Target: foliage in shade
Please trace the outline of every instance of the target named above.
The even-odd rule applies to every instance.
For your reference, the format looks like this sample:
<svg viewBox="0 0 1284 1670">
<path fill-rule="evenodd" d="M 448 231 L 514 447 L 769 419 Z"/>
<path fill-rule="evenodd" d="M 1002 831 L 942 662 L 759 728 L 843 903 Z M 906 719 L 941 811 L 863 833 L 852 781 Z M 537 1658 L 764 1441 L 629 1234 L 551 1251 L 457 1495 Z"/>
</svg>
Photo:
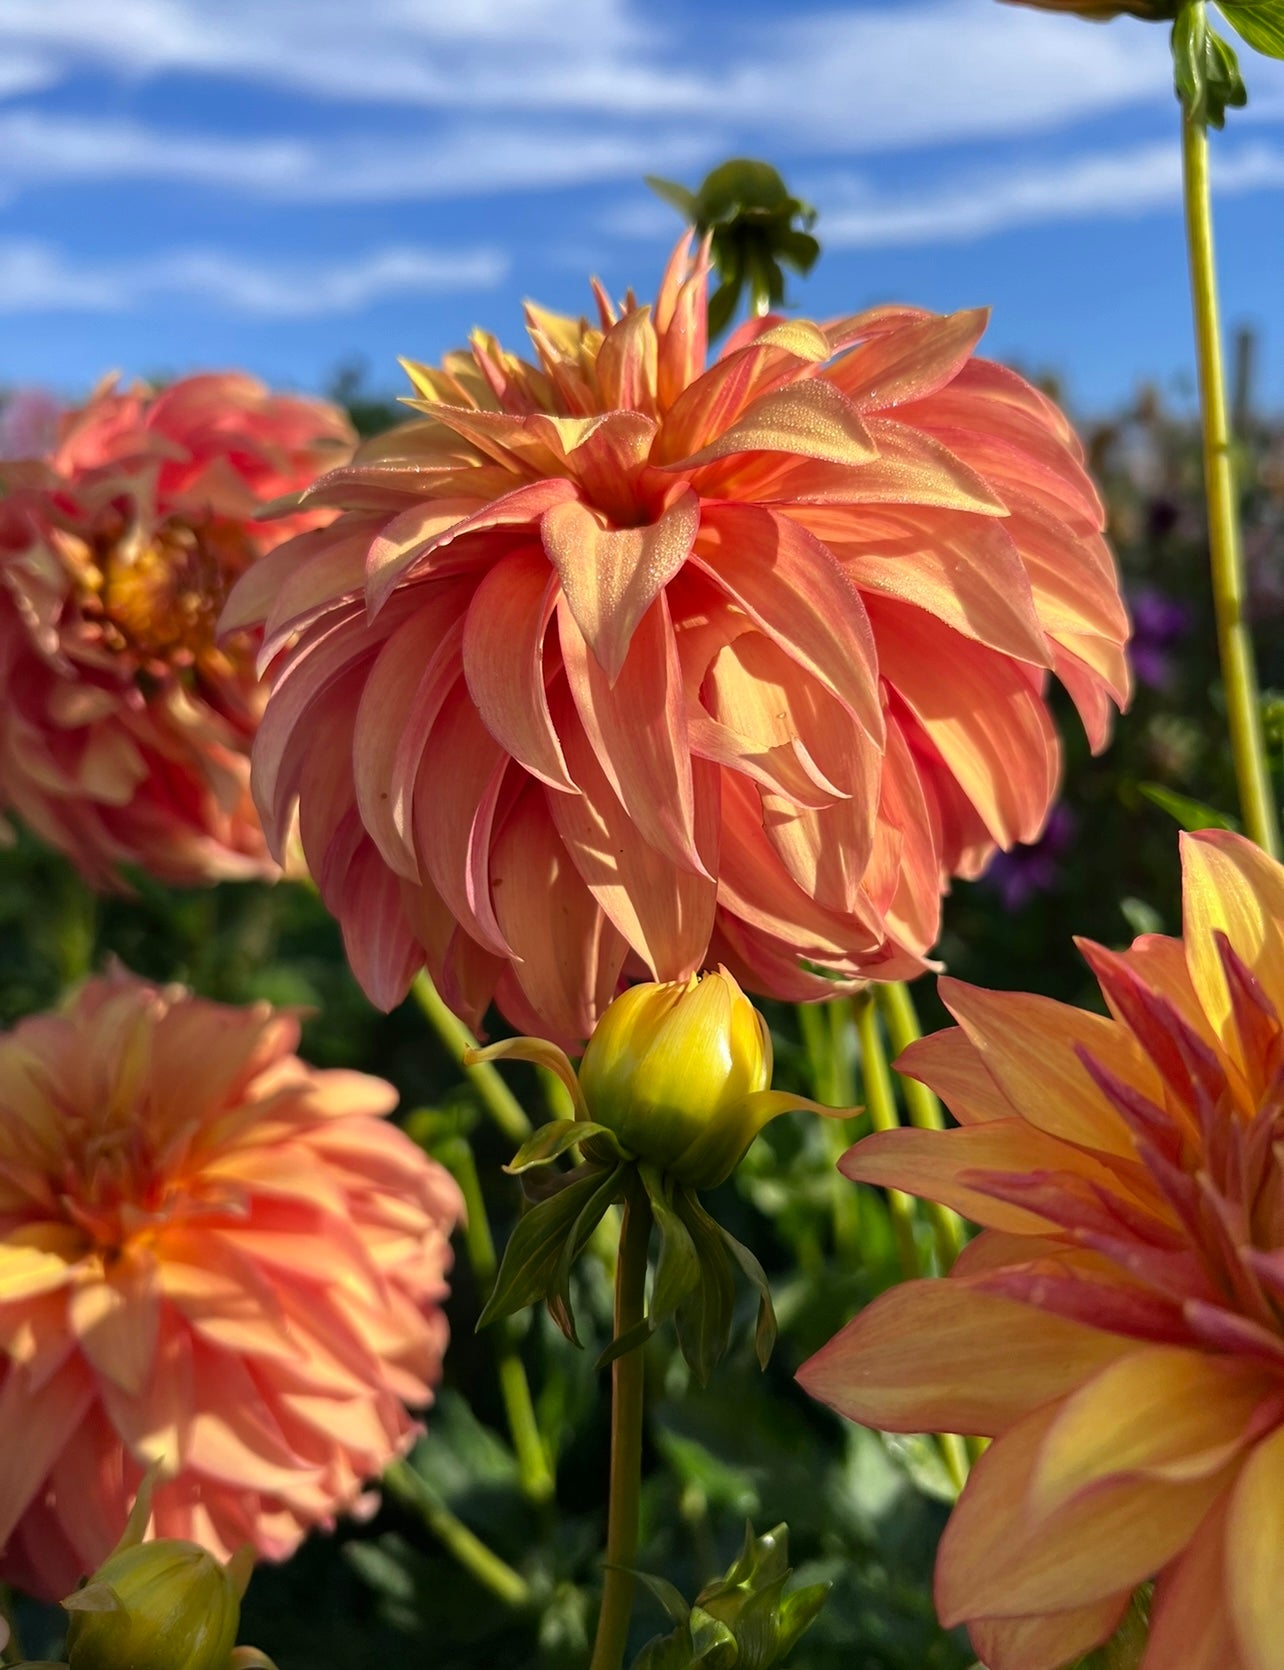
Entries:
<svg viewBox="0 0 1284 1670">
<path fill-rule="evenodd" d="M 1136 1586 L 1158 1575 L 1144 1670 L 1265 1670 L 1279 1662 L 1278 1601 L 1284 1533 L 1284 1340 L 1279 1307 L 1284 1278 L 1284 868 L 1233 831 L 1209 830 L 1183 837 L 1184 938 L 1144 935 L 1125 953 L 1081 945 L 1109 1006 L 1109 1019 L 1030 996 L 941 983 L 958 1027 L 912 1045 L 901 1066 L 941 1094 L 961 1123 L 953 1132 L 900 1131 L 866 1138 L 842 1162 L 848 1177 L 942 1200 L 984 1227 L 947 1280 L 911 1282 L 884 1296 L 803 1367 L 802 1384 L 849 1417 L 893 1430 L 970 1432 L 996 1438 L 961 1495 L 938 1554 L 936 1598 L 943 1624 L 966 1622 L 989 1670 L 1053 1670 L 1110 1637 L 1125 1614 Z"/>
<path fill-rule="evenodd" d="M 303 850 L 365 990 L 381 1006 L 395 1005 L 422 964 L 452 1007 L 476 1023 L 492 998 L 515 1025 L 573 1045 L 588 1034 L 624 976 L 679 979 L 721 960 L 750 991 L 799 1001 L 918 971 L 939 930 L 940 895 L 952 874 L 976 875 L 996 848 L 1038 834 L 1058 784 L 1060 749 L 1044 696 L 1049 668 L 1069 688 L 1097 747 L 1127 689 L 1125 612 L 1081 448 L 1059 410 L 1018 376 L 973 354 L 986 317 L 886 307 L 823 325 L 765 317 L 741 328 L 706 368 L 707 256 L 683 242 L 668 265 L 654 308 L 599 299 L 597 325 L 528 310 L 538 366 L 520 360 L 483 333 L 439 369 L 409 365 L 421 418 L 370 442 L 305 496 L 307 505 L 344 511 L 333 525 L 285 545 L 242 577 L 224 615 L 228 630 L 262 625 L 271 696 L 255 747 L 254 794 L 278 853 L 298 805 Z"/>
<path fill-rule="evenodd" d="M 112 1549 L 147 1467 L 160 1469 L 151 1504 L 156 1534 L 193 1541 L 224 1557 L 246 1542 L 270 1559 L 290 1555 L 307 1530 L 366 1503 L 365 1486 L 417 1431 L 404 1406 L 430 1402 L 447 1336 L 442 1310 L 459 1194 L 451 1177 L 383 1119 L 397 1098 L 389 1084 L 353 1071 L 318 1072 L 297 1058 L 298 1020 L 263 1003 L 238 1009 L 201 1000 L 176 987 L 158 989 L 122 971 L 84 984 L 61 1012 L 29 1018 L 0 1039 L 0 1430 L 22 1438 L 0 1447 L 0 1578 L 50 1600 L 66 1593 Z"/>
<path fill-rule="evenodd" d="M 275 874 L 248 791 L 248 751 L 263 705 L 248 637 L 217 646 L 213 628 L 233 581 L 283 538 L 330 518 L 313 511 L 271 523 L 255 520 L 262 506 L 300 488 L 351 450 L 352 432 L 339 410 L 316 400 L 272 394 L 247 375 L 232 373 L 181 378 L 160 392 L 103 384 L 85 406 L 62 414 L 56 441 L 47 455 L 0 460 L 0 812 L 12 811 L 45 841 L 66 854 L 95 887 L 119 885 L 121 867 L 134 865 L 179 886 Z M 40 426 L 27 418 L 10 424 L 9 442 L 35 439 Z"/>
</svg>

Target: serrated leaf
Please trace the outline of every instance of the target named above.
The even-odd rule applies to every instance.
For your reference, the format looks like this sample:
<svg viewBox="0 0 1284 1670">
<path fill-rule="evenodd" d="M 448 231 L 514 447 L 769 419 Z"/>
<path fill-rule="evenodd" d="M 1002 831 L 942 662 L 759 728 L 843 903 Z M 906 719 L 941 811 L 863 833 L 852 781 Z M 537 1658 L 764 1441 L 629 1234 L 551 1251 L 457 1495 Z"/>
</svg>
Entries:
<svg viewBox="0 0 1284 1670">
<path fill-rule="evenodd" d="M 1284 9 L 1279 0 L 1218 0 L 1219 8 L 1230 24 L 1245 42 L 1261 53 L 1279 59 L 1284 58 Z"/>
<path fill-rule="evenodd" d="M 510 1163 L 503 1168 L 509 1175 L 518 1175 L 534 1167 L 546 1165 L 557 1159 L 578 1143 L 595 1137 L 609 1145 L 614 1160 L 623 1159 L 623 1153 L 613 1132 L 603 1126 L 591 1122 L 571 1120 L 556 1120 L 543 1125 L 524 1143 Z"/>
<path fill-rule="evenodd" d="M 479 1329 L 545 1298 L 556 1275 L 561 1254 L 584 1209 L 600 1189 L 605 1174 L 602 1167 L 585 1167 L 558 1180 L 557 1191 L 528 1209 L 516 1225 L 507 1244 L 494 1287 L 477 1323 Z"/>
<path fill-rule="evenodd" d="M 746 1277 L 758 1292 L 760 1301 L 755 1332 L 755 1349 L 760 1367 L 765 1370 L 770 1360 L 778 1330 L 769 1282 L 764 1270 L 754 1254 L 721 1226 L 720 1232 L 729 1250 Z"/>
<path fill-rule="evenodd" d="M 1137 785 L 1143 797 L 1170 815 L 1184 831 L 1191 832 L 1212 828 L 1238 830 L 1238 824 L 1235 820 L 1207 805 L 1156 783 L 1144 782 Z"/>
</svg>

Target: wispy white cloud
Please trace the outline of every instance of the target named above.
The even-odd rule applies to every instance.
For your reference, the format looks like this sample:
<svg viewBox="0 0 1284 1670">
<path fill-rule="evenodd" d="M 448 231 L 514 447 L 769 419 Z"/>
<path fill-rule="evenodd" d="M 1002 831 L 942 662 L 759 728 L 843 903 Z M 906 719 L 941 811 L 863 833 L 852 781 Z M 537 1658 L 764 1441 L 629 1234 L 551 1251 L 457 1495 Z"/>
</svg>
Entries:
<svg viewBox="0 0 1284 1670">
<path fill-rule="evenodd" d="M 1179 201 L 1181 190 L 1180 160 L 1176 146 L 1164 143 L 985 173 L 961 173 L 927 186 L 891 194 L 861 179 L 831 178 L 824 186 L 825 215 L 819 230 L 827 247 L 882 247 L 971 240 L 1015 227 L 1088 218 L 1130 218 Z M 1218 155 L 1214 181 L 1219 195 L 1284 189 L 1284 149 L 1264 143 L 1250 143 Z"/>
<path fill-rule="evenodd" d="M 1171 96 L 1163 32 L 1124 20 L 1108 29 L 1085 29 L 1076 19 L 996 6 L 993 0 L 902 0 L 877 8 L 779 9 L 768 23 L 759 14 L 719 19 L 714 52 L 700 7 L 658 23 L 639 0 L 368 0 L 313 0 L 305 5 L 241 0 L 6 0 L 0 11 L 0 48 L 52 57 L 68 69 L 90 66 L 127 79 L 176 72 L 223 75 L 340 101 L 378 101 L 461 111 L 591 113 L 614 120 L 665 117 L 766 126 L 829 150 L 869 149 L 1047 127 L 1112 108 Z"/>
<path fill-rule="evenodd" d="M 86 262 L 39 240 L 0 240 L 0 315 L 33 312 L 132 312 L 163 299 L 190 299 L 217 310 L 273 318 L 301 318 L 352 313 L 392 296 L 493 289 L 505 280 L 509 264 L 503 252 L 487 249 L 450 251 L 395 245 L 344 261 L 264 263 L 209 249 L 176 250 L 114 262 Z"/>
<path fill-rule="evenodd" d="M 345 201 L 364 202 L 424 200 L 517 189 L 560 187 L 616 178 L 638 178 L 646 169 L 691 168 L 718 150 L 718 137 L 688 126 L 662 134 L 604 130 L 600 127 L 471 122 L 452 126 L 434 138 L 378 143 L 362 136 L 324 140 L 216 135 L 194 136 L 156 130 L 138 122 L 22 109 L 0 112 L 0 198 L 49 184 L 109 180 L 176 180 L 284 201 Z"/>
</svg>

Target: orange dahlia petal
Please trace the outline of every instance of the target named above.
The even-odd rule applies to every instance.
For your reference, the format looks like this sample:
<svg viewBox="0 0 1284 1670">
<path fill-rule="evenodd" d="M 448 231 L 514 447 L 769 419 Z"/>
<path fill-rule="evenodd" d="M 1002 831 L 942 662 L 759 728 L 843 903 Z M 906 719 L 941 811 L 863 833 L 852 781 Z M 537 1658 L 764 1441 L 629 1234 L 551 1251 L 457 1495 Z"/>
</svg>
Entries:
<svg viewBox="0 0 1284 1670">
<path fill-rule="evenodd" d="M 799 1370 L 799 1382 L 813 1395 L 852 1419 L 895 1431 L 945 1430 L 985 1436 L 1001 1432 L 1017 1419 L 1055 1399 L 1127 1350 L 1127 1342 L 1105 1333 L 978 1290 L 960 1281 L 920 1280 L 897 1286 L 872 1304 Z M 1003 1375 L 987 1372 L 1000 1359 Z"/>
<path fill-rule="evenodd" d="M 1226 1525 L 1225 1562 L 1228 1611 L 1245 1670 L 1280 1670 L 1284 1663 L 1284 1640 L 1279 1623 L 1279 1600 L 1284 1574 L 1284 1427 L 1279 1427 L 1255 1447 L 1244 1465 L 1229 1502 Z"/>
</svg>

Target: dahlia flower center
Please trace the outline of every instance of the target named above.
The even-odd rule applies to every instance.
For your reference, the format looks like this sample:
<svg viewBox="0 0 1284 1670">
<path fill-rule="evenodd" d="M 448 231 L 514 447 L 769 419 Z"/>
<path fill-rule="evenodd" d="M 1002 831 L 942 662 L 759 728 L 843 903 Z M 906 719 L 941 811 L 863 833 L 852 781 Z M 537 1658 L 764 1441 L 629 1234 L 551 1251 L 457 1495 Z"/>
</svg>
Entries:
<svg viewBox="0 0 1284 1670">
<path fill-rule="evenodd" d="M 179 1169 L 156 1154 L 145 1130 L 127 1120 L 99 1124 L 83 1123 L 80 1129 L 63 1133 L 63 1162 L 58 1199 L 64 1219 L 83 1233 L 93 1249 L 109 1260 L 194 1202 Z"/>
<path fill-rule="evenodd" d="M 96 536 L 77 566 L 82 608 L 98 625 L 105 646 L 151 670 L 185 669 L 217 656 L 216 625 L 231 585 L 253 556 L 240 529 L 213 521 L 194 526 L 171 518 L 147 536 L 136 530 L 110 530 Z"/>
</svg>

